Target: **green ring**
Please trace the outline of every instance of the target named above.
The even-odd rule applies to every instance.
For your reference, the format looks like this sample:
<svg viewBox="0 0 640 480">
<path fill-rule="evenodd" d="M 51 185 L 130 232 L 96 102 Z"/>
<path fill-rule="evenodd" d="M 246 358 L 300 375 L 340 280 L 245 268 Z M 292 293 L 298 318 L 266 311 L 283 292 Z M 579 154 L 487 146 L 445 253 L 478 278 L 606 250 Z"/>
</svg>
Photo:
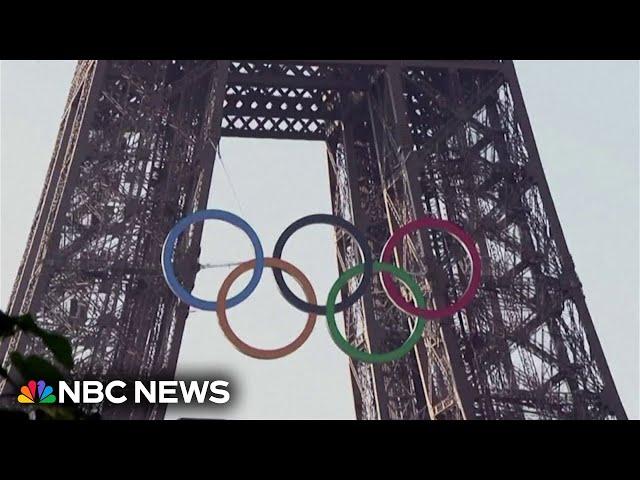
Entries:
<svg viewBox="0 0 640 480">
<path fill-rule="evenodd" d="M 382 363 L 399 359 L 412 350 L 422 336 L 426 321 L 420 316 L 412 333 L 402 346 L 392 351 L 385 353 L 371 353 L 362 351 L 351 345 L 339 332 L 335 319 L 335 303 L 338 293 L 348 280 L 364 271 L 364 264 L 360 264 L 342 273 L 329 292 L 326 304 L 326 317 L 331 336 L 335 343 L 344 353 L 357 360 L 369 363 Z M 373 272 L 385 271 L 392 274 L 409 287 L 420 308 L 426 308 L 424 296 L 419 286 L 409 273 L 392 264 L 373 262 Z"/>
</svg>

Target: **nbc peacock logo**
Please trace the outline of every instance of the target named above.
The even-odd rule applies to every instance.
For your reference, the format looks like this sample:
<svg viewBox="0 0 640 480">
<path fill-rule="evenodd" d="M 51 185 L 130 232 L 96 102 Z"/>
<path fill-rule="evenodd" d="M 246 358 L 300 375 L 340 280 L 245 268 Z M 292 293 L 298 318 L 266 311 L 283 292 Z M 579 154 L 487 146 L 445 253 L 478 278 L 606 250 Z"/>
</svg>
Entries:
<svg viewBox="0 0 640 480">
<path fill-rule="evenodd" d="M 52 404 L 56 402 L 56 397 L 53 393 L 53 387 L 46 385 L 45 381 L 41 380 L 38 381 L 30 380 L 27 384 L 21 387 L 20 392 L 17 399 L 19 403 L 25 404 L 34 403 Z"/>
</svg>

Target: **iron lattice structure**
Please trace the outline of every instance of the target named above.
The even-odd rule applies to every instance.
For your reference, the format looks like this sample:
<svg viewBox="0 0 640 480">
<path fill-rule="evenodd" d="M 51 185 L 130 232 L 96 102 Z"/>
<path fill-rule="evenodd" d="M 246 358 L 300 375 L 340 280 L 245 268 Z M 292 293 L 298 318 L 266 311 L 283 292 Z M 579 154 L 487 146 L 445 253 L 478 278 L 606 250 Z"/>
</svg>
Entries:
<svg viewBox="0 0 640 480">
<path fill-rule="evenodd" d="M 418 216 L 430 215 L 456 222 L 475 238 L 483 261 L 482 283 L 474 302 L 453 317 L 431 322 L 413 353 L 397 361 L 374 366 L 351 360 L 352 383 L 358 419 L 591 419 L 626 418 L 591 319 L 545 179 L 513 65 L 510 61 L 79 61 L 41 199 L 10 300 L 9 313 L 34 312 L 42 325 L 72 337 L 77 375 L 145 377 L 173 376 L 188 308 L 169 291 L 161 274 L 160 255 L 164 236 L 180 217 L 205 207 L 220 136 L 324 140 L 327 146 L 334 212 L 365 232 L 376 257 L 393 230 Z M 425 231 L 406 238 L 395 259 L 406 270 L 420 275 L 431 307 L 451 303 L 465 288 L 470 266 L 459 244 L 445 234 Z M 346 330 L 352 344 L 378 351 L 393 349 L 405 341 L 414 320 L 393 307 L 375 278 L 369 294 L 344 313 Z M 186 288 L 192 288 L 199 265 L 200 223 L 181 238 L 174 258 Z M 338 267 L 341 271 L 361 261 L 354 241 L 337 230 Z M 19 337 L 1 345 L 0 354 L 6 368 L 9 351 L 33 352 L 41 347 L 31 338 Z M 162 406 L 138 407 L 112 414 L 121 418 L 163 418 Z M 356 278 L 345 288 L 354 290 Z"/>
</svg>

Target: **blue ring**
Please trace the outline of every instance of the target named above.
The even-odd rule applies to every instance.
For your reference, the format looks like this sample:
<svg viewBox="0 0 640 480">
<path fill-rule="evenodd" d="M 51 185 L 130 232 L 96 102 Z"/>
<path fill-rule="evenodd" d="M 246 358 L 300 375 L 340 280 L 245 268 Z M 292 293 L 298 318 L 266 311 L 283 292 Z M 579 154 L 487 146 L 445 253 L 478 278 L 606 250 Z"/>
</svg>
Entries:
<svg viewBox="0 0 640 480">
<path fill-rule="evenodd" d="M 263 249 L 257 234 L 248 223 L 236 215 L 224 210 L 202 210 L 193 213 L 181 219 L 170 231 L 164 243 L 162 253 L 162 266 L 165 279 L 173 293 L 185 303 L 202 310 L 215 311 L 217 307 L 217 303 L 213 301 L 205 301 L 194 296 L 183 287 L 175 275 L 172 258 L 179 236 L 191 224 L 209 219 L 221 220 L 234 226 L 244 231 L 250 239 L 255 251 L 256 261 L 252 276 L 249 282 L 243 290 L 235 296 L 227 300 L 227 307 L 233 307 L 245 300 L 255 289 L 260 281 L 264 266 L 264 256 Z"/>
</svg>

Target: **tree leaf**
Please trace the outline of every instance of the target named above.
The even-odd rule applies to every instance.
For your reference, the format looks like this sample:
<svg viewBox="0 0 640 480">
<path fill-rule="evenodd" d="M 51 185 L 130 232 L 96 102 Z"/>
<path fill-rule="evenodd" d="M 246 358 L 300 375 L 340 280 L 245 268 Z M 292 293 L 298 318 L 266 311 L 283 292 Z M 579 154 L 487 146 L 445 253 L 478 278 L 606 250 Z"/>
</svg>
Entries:
<svg viewBox="0 0 640 480">
<path fill-rule="evenodd" d="M 5 314 L 4 312 L 0 311 L 0 337 L 12 336 L 15 331 L 16 323 L 16 319 Z"/>
<path fill-rule="evenodd" d="M 41 331 L 40 336 L 43 341 L 56 358 L 62 365 L 70 370 L 73 368 L 73 364 L 72 349 L 69 341 L 64 337 L 58 334 L 50 333 L 45 331 Z"/>
<path fill-rule="evenodd" d="M 72 349 L 69 341 L 61 335 L 45 330 L 38 326 L 34 319 L 29 313 L 15 318 L 14 320 L 18 327 L 24 331 L 31 333 L 41 338 L 46 346 L 53 354 L 56 359 L 65 367 L 69 369 L 73 369 L 73 364 Z"/>
<path fill-rule="evenodd" d="M 15 321 L 17 326 L 22 330 L 28 332 L 35 333 L 33 334 L 38 334 L 43 331 L 37 324 L 33 318 L 30 314 L 25 314 L 17 317 L 12 317 Z"/>
<path fill-rule="evenodd" d="M 48 406 L 40 405 L 36 413 L 36 419 L 51 420 L 75 420 L 80 418 L 76 409 L 66 406 L 62 405 Z M 43 414 L 46 415 L 43 418 Z"/>
<path fill-rule="evenodd" d="M 60 364 L 69 369 L 73 367 L 72 349 L 70 343 L 64 336 L 45 330 L 38 326 L 33 316 L 27 314 L 16 317 L 9 316 L 0 310 L 0 338 L 11 336 L 19 330 L 29 333 L 41 338 L 46 347 L 51 351 L 54 357 Z M 44 358 L 35 355 L 31 355 L 26 357 L 17 352 L 11 352 L 10 357 L 12 364 L 23 381 L 34 380 L 43 380 L 50 385 L 55 385 L 64 378 L 58 368 Z M 89 417 L 80 409 L 75 406 L 45 405 L 39 405 L 35 411 L 37 419 L 63 420 L 74 419 L 93 419 L 94 415 Z M 19 411 L 0 409 L 0 420 L 29 420 L 29 415 L 23 411 Z M 9 381 L 8 373 L 4 368 L 0 367 L 0 377 L 6 377 Z M 100 414 L 95 417 L 100 419 Z"/>
<path fill-rule="evenodd" d="M 49 385 L 56 385 L 61 380 L 63 380 L 63 376 L 56 367 L 46 360 L 40 357 L 32 355 L 25 357 L 17 352 L 12 352 L 10 355 L 11 361 L 22 377 L 24 381 L 33 380 L 43 380 Z"/>
</svg>

